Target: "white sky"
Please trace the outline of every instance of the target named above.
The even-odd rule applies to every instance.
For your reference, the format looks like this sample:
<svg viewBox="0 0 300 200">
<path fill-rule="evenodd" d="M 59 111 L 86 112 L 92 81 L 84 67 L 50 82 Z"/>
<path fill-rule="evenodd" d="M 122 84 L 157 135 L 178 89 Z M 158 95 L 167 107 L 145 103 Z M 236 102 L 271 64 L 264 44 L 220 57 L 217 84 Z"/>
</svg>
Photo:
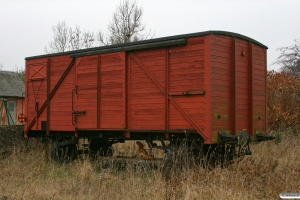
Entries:
<svg viewBox="0 0 300 200">
<path fill-rule="evenodd" d="M 279 54 L 278 47 L 290 46 L 294 43 L 293 39 L 300 38 L 300 14 L 299 10 L 300 6 L 300 0 L 147 0 L 136 0 L 141 5 L 143 5 L 144 11 L 143 23 L 146 23 L 146 28 L 155 31 L 155 37 L 161 37 L 168 36 L 213 30 L 220 30 L 238 33 L 254 39 L 269 47 L 268 54 L 268 69 L 278 69 L 278 66 L 270 65 L 275 61 Z M 44 48 L 52 38 L 52 31 L 50 27 L 65 19 L 69 26 L 73 27 L 77 24 L 83 29 L 87 31 L 96 31 L 101 30 L 106 31 L 107 25 L 111 19 L 112 15 L 120 1 L 118 0 L 72 0 L 0 0 L 0 62 L 4 63 L 4 70 L 13 70 L 17 67 L 22 68 L 25 64 L 24 58 L 44 54 Z"/>
</svg>

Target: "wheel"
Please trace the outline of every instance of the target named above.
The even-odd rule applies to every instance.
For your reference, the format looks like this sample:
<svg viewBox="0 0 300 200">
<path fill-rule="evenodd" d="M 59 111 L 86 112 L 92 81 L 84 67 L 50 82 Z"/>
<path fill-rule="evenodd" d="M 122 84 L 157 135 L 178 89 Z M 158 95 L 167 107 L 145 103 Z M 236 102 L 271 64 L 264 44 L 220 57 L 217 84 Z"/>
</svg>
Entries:
<svg viewBox="0 0 300 200">
<path fill-rule="evenodd" d="M 99 155 L 102 156 L 110 157 L 113 156 L 114 152 L 114 151 L 113 147 L 107 147 L 109 146 L 105 147 L 101 147 L 99 151 Z"/>
<path fill-rule="evenodd" d="M 225 159 L 224 158 L 224 145 L 210 145 L 207 151 L 205 161 L 205 168 L 209 170 L 211 170 L 217 167 L 218 166 L 222 166 L 222 163 L 223 165 Z"/>
<path fill-rule="evenodd" d="M 103 156 L 108 157 L 112 156 L 114 152 L 114 150 L 112 146 L 113 145 L 109 143 L 107 139 L 92 138 L 89 143 L 89 145 L 90 157 L 94 159 L 99 156 Z"/>
<path fill-rule="evenodd" d="M 103 170 L 107 170 L 112 168 L 113 166 L 113 162 L 111 158 L 107 157 L 108 158 L 103 158 L 100 162 L 100 168 Z"/>
<path fill-rule="evenodd" d="M 70 144 L 72 145 L 69 145 L 61 147 L 52 147 L 50 153 L 51 158 L 60 163 L 64 163 L 72 161 L 76 159 L 77 159 L 77 148 L 75 144 Z"/>
<path fill-rule="evenodd" d="M 137 172 L 141 172 L 147 174 L 149 172 L 151 168 L 149 164 L 146 160 L 140 160 L 135 164 L 135 168 Z"/>
<path fill-rule="evenodd" d="M 161 169 L 161 173 L 163 177 L 166 181 L 169 181 L 171 178 L 173 166 L 174 163 L 173 159 L 173 155 L 171 151 L 167 151 L 164 155 L 163 161 L 163 165 Z"/>
<path fill-rule="evenodd" d="M 114 151 L 113 147 L 102 147 L 97 150 L 93 149 L 94 150 L 90 149 L 89 154 L 90 158 L 94 160 L 94 159 L 98 159 L 100 157 L 112 157 L 114 153 Z"/>
</svg>

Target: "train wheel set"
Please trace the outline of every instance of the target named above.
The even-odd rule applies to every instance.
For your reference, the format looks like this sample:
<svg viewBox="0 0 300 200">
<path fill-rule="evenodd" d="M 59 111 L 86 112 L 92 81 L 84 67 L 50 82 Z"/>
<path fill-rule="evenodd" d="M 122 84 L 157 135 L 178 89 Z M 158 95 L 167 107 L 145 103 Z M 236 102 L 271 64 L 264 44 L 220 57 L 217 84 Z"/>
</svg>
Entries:
<svg viewBox="0 0 300 200">
<path fill-rule="evenodd" d="M 224 143 L 205 145 L 202 139 L 197 139 L 177 138 L 169 141 L 159 140 L 154 141 L 150 140 L 145 141 L 146 145 L 145 145 L 140 141 L 136 141 L 135 144 L 138 150 L 134 156 L 114 156 L 114 149 L 111 141 L 103 139 L 83 139 L 65 138 L 57 140 L 57 139 L 44 138 L 39 141 L 51 144 L 50 157 L 58 163 L 68 163 L 78 159 L 80 154 L 88 155 L 90 159 L 99 162 L 100 168 L 104 170 L 110 169 L 114 166 L 118 167 L 130 165 L 136 170 L 142 172 L 146 172 L 154 168 L 160 168 L 160 170 L 167 178 L 173 169 L 173 168 L 184 169 L 197 166 L 206 169 L 211 170 L 217 167 L 225 167 L 234 163 L 239 162 L 247 155 L 251 155 L 249 144 L 251 140 L 245 131 L 242 131 L 238 136 L 230 139 L 226 138 L 226 142 Z M 163 156 L 155 157 L 154 152 L 154 148 L 163 151 Z M 219 132 L 219 136 L 222 137 L 223 132 Z"/>
</svg>

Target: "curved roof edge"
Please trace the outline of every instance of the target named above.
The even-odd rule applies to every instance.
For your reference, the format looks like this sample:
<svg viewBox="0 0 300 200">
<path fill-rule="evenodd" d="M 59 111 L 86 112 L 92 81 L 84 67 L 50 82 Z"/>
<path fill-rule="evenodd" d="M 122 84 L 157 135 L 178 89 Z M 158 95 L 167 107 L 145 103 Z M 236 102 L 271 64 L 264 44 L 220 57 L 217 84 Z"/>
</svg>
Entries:
<svg viewBox="0 0 300 200">
<path fill-rule="evenodd" d="M 212 30 L 207 32 L 212 32 L 210 33 L 215 34 L 226 35 L 231 36 L 242 39 L 249 41 L 253 43 L 266 49 L 267 49 L 269 48 L 265 45 L 259 42 L 258 41 L 251 38 L 237 33 L 232 32 L 220 31 L 216 30 Z"/>
<path fill-rule="evenodd" d="M 25 60 L 29 60 L 31 59 L 49 57 L 61 55 L 65 55 L 80 54 L 85 52 L 89 52 L 103 50 L 113 49 L 128 46 L 137 45 L 142 44 L 159 42 L 169 40 L 179 39 L 184 38 L 214 34 L 231 36 L 249 41 L 266 49 L 268 49 L 268 47 L 257 41 L 249 37 L 239 34 L 231 32 L 215 30 L 210 30 L 212 31 L 198 32 L 194 33 L 171 36 L 170 36 L 158 38 L 139 41 L 126 43 L 111 45 L 96 47 L 90 48 L 71 51 L 62 52 L 49 54 L 40 55 L 36 56 L 26 57 Z"/>
</svg>

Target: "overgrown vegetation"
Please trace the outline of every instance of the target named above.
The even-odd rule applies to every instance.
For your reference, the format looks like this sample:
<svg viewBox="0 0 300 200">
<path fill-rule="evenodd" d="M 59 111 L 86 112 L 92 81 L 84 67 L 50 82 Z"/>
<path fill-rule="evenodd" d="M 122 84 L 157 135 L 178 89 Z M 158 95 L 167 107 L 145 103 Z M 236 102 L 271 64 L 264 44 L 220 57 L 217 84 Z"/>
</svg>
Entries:
<svg viewBox="0 0 300 200">
<path fill-rule="evenodd" d="M 274 145 L 274 141 L 270 141 L 251 145 L 253 156 L 248 156 L 242 161 L 222 169 L 218 167 L 210 171 L 205 170 L 202 168 L 194 167 L 186 171 L 177 171 L 177 173 L 172 175 L 171 180 L 167 182 L 163 179 L 158 168 L 151 170 L 146 173 L 137 171 L 131 165 L 127 165 L 122 169 L 114 167 L 110 170 L 105 171 L 99 168 L 99 162 L 83 157 L 74 162 L 67 164 L 58 164 L 52 161 L 45 159 L 45 155 L 41 148 L 26 151 L 22 149 L 15 149 L 12 154 L 0 157 L 0 197 L 7 197 L 7 199 L 277 199 L 280 192 L 288 191 L 293 192 L 300 192 L 299 179 L 300 181 L 300 161 L 296 152 L 300 152 L 300 138 L 296 136 L 292 135 L 285 138 L 280 145 Z M 116 154 L 122 154 L 122 151 L 134 150 L 133 146 L 126 145 L 121 148 L 116 148 Z"/>
<path fill-rule="evenodd" d="M 300 120 L 300 77 L 289 73 L 285 71 L 277 72 L 273 71 L 269 71 L 267 75 L 267 91 L 268 105 L 267 105 L 269 129 L 274 130 L 290 130 L 295 133 L 299 132 Z"/>
</svg>

